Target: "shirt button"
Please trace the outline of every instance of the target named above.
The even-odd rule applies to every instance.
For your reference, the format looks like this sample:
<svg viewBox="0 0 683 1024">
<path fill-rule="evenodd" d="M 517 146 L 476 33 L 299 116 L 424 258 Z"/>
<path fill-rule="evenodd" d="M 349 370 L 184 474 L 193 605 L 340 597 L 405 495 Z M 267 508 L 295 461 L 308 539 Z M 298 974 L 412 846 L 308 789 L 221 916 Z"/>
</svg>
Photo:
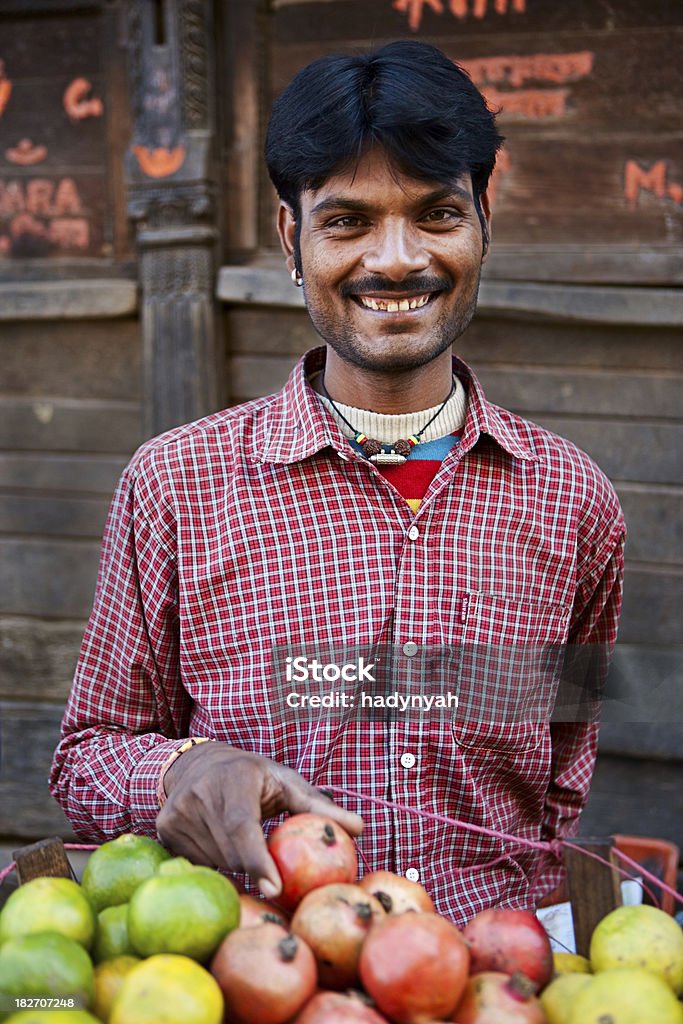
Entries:
<svg viewBox="0 0 683 1024">
<path fill-rule="evenodd" d="M 402 649 L 405 656 L 408 657 L 413 657 L 417 654 L 418 650 L 418 646 L 415 642 L 409 641 L 404 644 Z"/>
<path fill-rule="evenodd" d="M 407 752 L 401 755 L 400 761 L 402 766 L 407 769 L 412 768 L 414 765 L 416 760 L 414 754 Z"/>
<path fill-rule="evenodd" d="M 419 536 L 419 530 L 416 526 L 412 526 L 408 532 L 408 538 L 412 541 L 416 541 Z"/>
<path fill-rule="evenodd" d="M 409 881 L 414 882 L 418 882 L 420 877 L 417 869 L 413 867 L 406 869 L 405 876 Z"/>
</svg>

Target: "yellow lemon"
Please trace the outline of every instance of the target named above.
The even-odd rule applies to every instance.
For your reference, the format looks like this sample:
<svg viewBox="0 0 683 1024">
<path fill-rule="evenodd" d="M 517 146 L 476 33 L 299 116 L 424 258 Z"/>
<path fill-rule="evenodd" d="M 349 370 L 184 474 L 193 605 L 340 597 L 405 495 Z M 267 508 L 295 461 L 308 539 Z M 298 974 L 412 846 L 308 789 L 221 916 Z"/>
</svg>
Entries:
<svg viewBox="0 0 683 1024">
<path fill-rule="evenodd" d="M 140 884 L 155 874 L 160 864 L 171 856 L 160 843 L 149 837 L 128 833 L 105 843 L 90 855 L 82 875 L 81 884 L 96 911 L 100 911 L 106 907 L 126 903 Z"/>
<path fill-rule="evenodd" d="M 664 912 L 652 906 L 641 905 L 619 907 L 604 917 L 595 928 L 590 943 L 590 959 L 594 971 L 625 968 L 641 968 L 661 977 L 668 983 L 676 994 L 683 992 L 683 931 L 674 919 Z"/>
<path fill-rule="evenodd" d="M 574 953 L 564 952 L 554 952 L 553 956 L 554 974 L 558 976 L 569 973 L 573 973 L 590 974 L 592 969 L 589 959 Z"/>
<path fill-rule="evenodd" d="M 570 972 L 558 976 L 539 994 L 539 999 L 547 1019 L 547 1024 L 568 1024 L 572 1005 L 576 994 L 592 981 L 589 974 L 577 972 Z"/>
<path fill-rule="evenodd" d="M 620 969 L 604 971 L 589 978 L 588 984 L 575 995 L 572 1001 L 568 1024 L 683 1024 L 683 1007 L 678 1001 L 668 985 L 658 977 L 642 969 Z"/>
<path fill-rule="evenodd" d="M 221 1024 L 224 1012 L 223 996 L 217 982 L 207 970 L 188 957 L 171 954 L 160 954 L 143 961 L 127 974 L 115 999 L 108 1024 Z"/>
<path fill-rule="evenodd" d="M 0 946 L 9 939 L 32 933 L 51 931 L 59 933 L 79 943 L 87 949 L 91 947 L 95 935 L 96 919 L 92 906 L 78 883 L 69 879 L 53 877 L 38 877 L 20 886 L 9 896 L 0 914 Z"/>
<path fill-rule="evenodd" d="M 114 1000 L 118 993 L 125 978 L 132 969 L 142 962 L 139 957 L 129 956 L 119 956 L 109 960 L 105 961 L 96 966 L 94 972 L 95 994 L 93 1009 L 98 1019 L 104 1022 L 108 1022 Z"/>
<path fill-rule="evenodd" d="M 134 893 L 129 905 L 128 922 L 129 937 L 134 950 L 143 957 L 164 953 L 182 954 L 199 961 L 208 960 L 225 936 L 239 924 L 240 906 L 238 893 L 230 881 L 213 869 L 199 867 L 176 874 L 158 875 L 144 882 Z"/>
</svg>

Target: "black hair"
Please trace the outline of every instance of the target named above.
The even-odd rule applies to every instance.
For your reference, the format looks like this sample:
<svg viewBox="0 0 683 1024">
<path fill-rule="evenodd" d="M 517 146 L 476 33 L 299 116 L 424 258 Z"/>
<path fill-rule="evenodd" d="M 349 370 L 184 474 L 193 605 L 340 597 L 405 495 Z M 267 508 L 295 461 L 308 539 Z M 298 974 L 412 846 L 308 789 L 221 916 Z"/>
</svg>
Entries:
<svg viewBox="0 0 683 1024">
<path fill-rule="evenodd" d="M 318 188 L 333 175 L 353 166 L 372 146 L 381 146 L 399 172 L 419 180 L 450 183 L 467 172 L 471 177 L 475 204 L 487 244 L 486 224 L 479 198 L 488 184 L 503 137 L 498 133 L 493 112 L 466 72 L 434 46 L 414 41 L 401 41 L 388 44 L 366 55 L 332 55 L 317 59 L 299 71 L 273 105 L 266 140 L 265 154 L 270 177 L 279 195 L 299 220 L 301 192 Z"/>
</svg>

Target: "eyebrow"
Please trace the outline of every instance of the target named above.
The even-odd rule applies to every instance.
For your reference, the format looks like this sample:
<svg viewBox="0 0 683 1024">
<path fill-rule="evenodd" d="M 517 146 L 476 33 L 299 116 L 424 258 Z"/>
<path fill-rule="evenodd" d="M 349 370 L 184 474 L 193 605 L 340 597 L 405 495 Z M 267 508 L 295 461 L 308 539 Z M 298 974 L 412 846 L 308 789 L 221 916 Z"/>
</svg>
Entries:
<svg viewBox="0 0 683 1024">
<path fill-rule="evenodd" d="M 322 200 L 312 208 L 311 213 L 316 214 L 332 211 L 345 210 L 350 212 L 365 213 L 371 212 L 372 204 L 359 200 L 346 198 L 342 196 L 332 196 Z M 473 197 L 466 189 L 454 184 L 442 187 L 420 197 L 415 206 L 426 206 L 456 197 L 469 203 L 473 202 Z"/>
</svg>

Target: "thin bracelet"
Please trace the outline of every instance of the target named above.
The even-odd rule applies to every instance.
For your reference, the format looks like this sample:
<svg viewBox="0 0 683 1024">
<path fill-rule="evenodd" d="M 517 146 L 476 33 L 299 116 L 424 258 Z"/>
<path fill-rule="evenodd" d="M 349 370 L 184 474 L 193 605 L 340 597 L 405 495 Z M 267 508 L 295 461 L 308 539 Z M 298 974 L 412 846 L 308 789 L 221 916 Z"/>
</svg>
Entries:
<svg viewBox="0 0 683 1024">
<path fill-rule="evenodd" d="M 166 760 L 163 764 L 159 774 L 157 785 L 157 799 L 159 808 L 163 807 L 166 801 L 167 797 L 164 785 L 164 780 L 167 772 L 170 768 L 181 755 L 196 746 L 208 742 L 215 742 L 214 738 L 204 737 L 191 737 L 183 742 L 181 746 L 174 751 Z"/>
</svg>

